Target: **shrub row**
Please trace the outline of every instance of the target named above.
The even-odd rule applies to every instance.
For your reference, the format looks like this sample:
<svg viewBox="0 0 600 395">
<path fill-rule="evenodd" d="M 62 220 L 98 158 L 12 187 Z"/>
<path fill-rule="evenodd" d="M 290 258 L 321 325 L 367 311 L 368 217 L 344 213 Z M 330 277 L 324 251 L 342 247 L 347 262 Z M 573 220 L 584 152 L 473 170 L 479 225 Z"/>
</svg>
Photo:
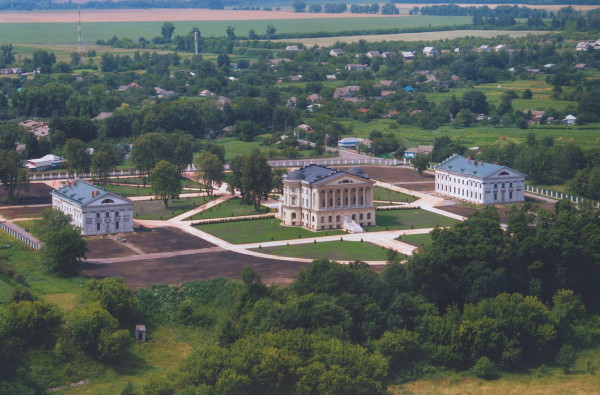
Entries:
<svg viewBox="0 0 600 395">
<path fill-rule="evenodd" d="M 405 210 L 420 209 L 420 206 L 378 206 L 380 207 L 376 207 L 376 211 L 396 210 Z"/>
<path fill-rule="evenodd" d="M 268 213 L 268 214 L 248 216 L 244 217 L 238 217 L 230 218 L 232 217 L 221 218 L 207 219 L 200 222 L 192 223 L 192 226 L 220 223 L 234 222 L 247 221 L 262 219 L 274 218 L 276 213 Z"/>
</svg>

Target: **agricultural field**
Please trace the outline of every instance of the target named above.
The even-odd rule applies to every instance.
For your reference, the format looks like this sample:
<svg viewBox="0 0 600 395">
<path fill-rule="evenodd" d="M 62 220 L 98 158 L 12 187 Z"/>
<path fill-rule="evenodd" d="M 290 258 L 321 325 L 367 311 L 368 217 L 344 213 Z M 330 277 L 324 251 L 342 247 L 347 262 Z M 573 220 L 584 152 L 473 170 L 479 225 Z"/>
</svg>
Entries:
<svg viewBox="0 0 600 395">
<path fill-rule="evenodd" d="M 240 36 L 245 36 L 249 30 L 253 29 L 257 32 L 263 32 L 266 25 L 274 25 L 278 33 L 313 33 L 318 31 L 337 32 L 349 30 L 372 29 L 376 26 L 380 29 L 401 28 L 408 28 L 424 26 L 448 26 L 466 24 L 472 22 L 470 17 L 415 16 L 405 17 L 361 17 L 352 17 L 352 23 L 348 24 L 348 19 L 344 17 L 281 19 L 255 20 L 193 21 L 175 21 L 175 34 L 186 34 L 197 26 L 204 37 L 217 36 L 224 36 L 228 26 L 233 27 Z M 2 43 L 23 44 L 74 44 L 77 40 L 77 25 L 76 13 L 73 13 L 73 23 L 64 22 L 60 23 L 40 22 L 18 23 L 0 23 L 0 35 Z M 107 40 L 114 36 L 136 40 L 140 37 L 151 38 L 160 35 L 162 23 L 166 19 L 164 13 L 159 21 L 149 22 L 130 22 L 126 23 L 112 22 L 85 22 L 85 13 L 82 17 L 84 41 L 91 44 L 101 39 Z"/>
<path fill-rule="evenodd" d="M 281 256 L 314 259 L 328 259 L 340 261 L 352 261 L 356 260 L 371 261 L 387 261 L 386 249 L 367 242 L 335 241 L 330 242 L 312 243 L 254 249 L 252 251 Z"/>
<path fill-rule="evenodd" d="M 241 244 L 292 239 L 337 235 L 345 234 L 346 232 L 341 230 L 313 231 L 298 227 L 283 227 L 279 219 L 272 218 L 239 222 L 231 222 L 201 225 L 197 225 L 196 228 L 234 244 Z"/>
<path fill-rule="evenodd" d="M 507 35 L 511 37 L 522 37 L 531 34 L 547 34 L 547 31 L 517 31 L 495 30 L 447 30 L 442 32 L 428 32 L 406 33 L 375 35 L 348 36 L 328 37 L 302 38 L 272 40 L 275 41 L 301 43 L 308 47 L 316 45 L 321 46 L 331 46 L 337 42 L 350 43 L 360 40 L 364 40 L 368 42 L 391 41 L 404 41 L 408 42 L 425 41 L 432 41 L 439 40 L 442 34 L 445 39 L 453 39 L 471 36 L 486 38 L 492 38 L 501 35 Z M 462 23 L 469 23 L 470 21 L 464 22 L 454 21 L 454 18 L 465 18 L 461 17 L 449 16 L 452 22 L 447 25 L 454 25 Z"/>
</svg>

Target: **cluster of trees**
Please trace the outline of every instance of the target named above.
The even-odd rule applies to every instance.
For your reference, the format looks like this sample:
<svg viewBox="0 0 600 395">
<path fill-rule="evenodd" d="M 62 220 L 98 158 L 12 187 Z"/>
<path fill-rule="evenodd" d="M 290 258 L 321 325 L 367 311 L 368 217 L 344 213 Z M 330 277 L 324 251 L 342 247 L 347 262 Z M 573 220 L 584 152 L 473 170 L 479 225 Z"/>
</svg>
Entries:
<svg viewBox="0 0 600 395">
<path fill-rule="evenodd" d="M 139 293 L 141 311 L 162 322 L 173 319 L 194 326 L 219 329 L 219 343 L 195 349 L 169 378 L 152 380 L 145 390 L 229 392 L 241 393 L 280 392 L 384 393 L 387 381 L 412 379 L 441 369 L 470 370 L 471 374 L 488 379 L 495 378 L 503 371 L 513 371 L 553 362 L 568 370 L 580 349 L 592 346 L 600 340 L 598 292 L 595 282 L 598 271 L 598 245 L 589 241 L 600 234 L 597 212 L 589 207 L 578 209 L 562 201 L 555 212 L 546 212 L 530 204 L 512 210 L 507 231 L 502 231 L 495 208 L 481 209 L 461 224 L 432 232 L 432 245 L 423 247 L 404 264 L 398 263 L 398 255 L 391 253 L 384 273 L 376 274 L 364 263 L 342 265 L 326 260 L 313 261 L 289 287 L 266 287 L 257 273 L 247 268 L 242 274 L 242 284 L 233 287 L 222 281 L 187 286 L 180 290 L 165 286 L 157 286 Z"/>
<path fill-rule="evenodd" d="M 254 149 L 249 153 L 245 155 L 238 155 L 234 157 L 229 161 L 230 171 L 227 178 L 228 184 L 232 192 L 239 190 L 242 200 L 249 204 L 253 204 L 256 211 L 260 211 L 260 204 L 262 200 L 267 200 L 273 188 L 273 181 L 274 179 L 272 169 L 268 163 L 266 157 L 258 149 Z"/>
</svg>

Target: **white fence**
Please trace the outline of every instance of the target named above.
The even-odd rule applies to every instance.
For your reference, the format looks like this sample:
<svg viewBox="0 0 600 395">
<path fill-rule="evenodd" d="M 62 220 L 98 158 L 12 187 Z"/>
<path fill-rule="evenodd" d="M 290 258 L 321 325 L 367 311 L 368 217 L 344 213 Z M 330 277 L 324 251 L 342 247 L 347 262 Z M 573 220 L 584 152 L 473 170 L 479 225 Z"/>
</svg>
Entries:
<svg viewBox="0 0 600 395">
<path fill-rule="evenodd" d="M 572 202 L 577 204 L 588 200 L 580 197 L 551 190 L 530 185 L 526 185 L 526 191 L 535 194 L 559 200 L 568 199 Z M 595 202 L 596 207 L 600 208 L 600 202 Z"/>
<path fill-rule="evenodd" d="M 48 173 L 34 173 L 29 173 L 29 178 L 31 181 L 42 180 L 51 180 L 66 179 L 73 178 L 68 172 Z M 116 170 L 110 173 L 110 177 L 127 176 L 136 175 L 140 173 L 134 170 L 133 170 Z M 95 174 L 89 173 L 85 173 L 81 174 L 76 174 L 77 178 L 82 179 L 91 178 L 95 177 Z"/>
<path fill-rule="evenodd" d="M 349 159 L 345 158 L 323 159 L 316 159 L 279 160 L 272 160 L 267 162 L 273 167 L 300 167 L 312 164 L 316 164 L 325 166 L 356 165 L 376 165 L 397 166 L 399 162 L 395 159 L 369 158 L 363 158 Z"/>
<path fill-rule="evenodd" d="M 25 230 L 16 225 L 12 224 L 6 224 L 3 220 L 0 224 L 0 229 L 6 232 L 10 235 L 27 244 L 34 249 L 39 250 L 41 247 L 41 242 L 32 236 L 28 234 Z"/>
</svg>

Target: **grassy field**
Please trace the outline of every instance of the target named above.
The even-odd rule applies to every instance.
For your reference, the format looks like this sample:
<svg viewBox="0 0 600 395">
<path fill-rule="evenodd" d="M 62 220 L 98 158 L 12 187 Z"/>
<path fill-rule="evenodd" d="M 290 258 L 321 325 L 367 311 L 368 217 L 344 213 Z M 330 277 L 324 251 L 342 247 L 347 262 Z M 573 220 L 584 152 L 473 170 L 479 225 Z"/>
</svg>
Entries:
<svg viewBox="0 0 600 395">
<path fill-rule="evenodd" d="M 417 395 L 441 395 L 482 394 L 486 395 L 505 394 L 514 395 L 529 394 L 598 394 L 600 386 L 600 375 L 588 369 L 588 363 L 595 369 L 599 369 L 600 353 L 600 347 L 587 350 L 581 352 L 573 370 L 571 374 L 564 374 L 560 368 L 542 366 L 520 374 L 503 374 L 500 379 L 490 381 L 469 377 L 464 374 L 456 374 L 436 379 L 414 381 L 388 387 L 388 391 L 394 395 L 412 394 Z"/>
<path fill-rule="evenodd" d="M 364 242 L 335 241 L 330 242 L 314 243 L 295 245 L 271 247 L 251 250 L 264 253 L 281 256 L 314 259 L 327 259 L 343 261 L 363 260 L 364 261 L 387 261 L 386 250 L 373 244 Z"/>
<path fill-rule="evenodd" d="M 431 244 L 432 239 L 431 238 L 430 234 L 418 234 L 414 235 L 407 235 L 399 237 L 398 240 L 417 247 L 423 246 Z"/>
<path fill-rule="evenodd" d="M 313 232 L 303 228 L 297 227 L 285 227 L 280 225 L 281 221 L 274 218 L 272 219 L 266 219 L 236 222 L 209 224 L 196 226 L 196 228 L 234 244 L 241 244 L 281 240 L 285 240 L 310 237 L 317 237 L 331 235 L 337 235 L 346 234 L 341 230 L 333 230 Z"/>
<path fill-rule="evenodd" d="M 495 37 L 499 35 L 507 35 L 513 37 L 521 37 L 530 34 L 546 34 L 549 32 L 529 31 L 482 30 L 448 30 L 450 31 L 436 32 L 402 33 L 396 34 L 374 35 L 348 36 L 307 38 L 273 40 L 276 41 L 288 42 L 292 41 L 301 43 L 309 47 L 314 45 L 323 46 L 330 46 L 338 42 L 351 43 L 360 40 L 364 40 L 368 42 L 391 41 L 405 41 L 409 42 L 422 41 L 431 41 L 438 40 L 443 37 L 445 39 L 452 39 L 470 36 L 489 38 Z M 452 21 L 447 24 L 457 24 L 457 22 Z M 460 17 L 447 17 L 450 18 L 462 18 Z"/>
<path fill-rule="evenodd" d="M 254 210 L 254 206 L 243 203 L 241 199 L 236 197 L 228 200 L 193 216 L 186 220 L 194 220 L 214 218 L 220 218 L 264 214 L 269 212 L 269 208 L 262 206 L 260 211 L 258 212 Z"/>
<path fill-rule="evenodd" d="M 374 231 L 391 230 L 428 228 L 438 226 L 449 226 L 459 221 L 420 209 L 409 209 L 407 210 L 396 210 L 376 211 L 376 220 L 377 226 L 364 228 L 370 232 Z"/>
<path fill-rule="evenodd" d="M 377 186 L 376 186 L 374 191 L 374 195 L 373 199 L 376 200 L 398 202 L 412 202 L 416 200 L 414 196 L 394 191 Z"/>
<path fill-rule="evenodd" d="M 152 189 L 149 187 L 136 186 L 132 185 L 131 186 L 127 185 L 116 185 L 108 184 L 102 187 L 102 188 L 108 191 L 124 196 L 143 196 L 152 195 Z"/>
<path fill-rule="evenodd" d="M 153 220 L 168 219 L 190 210 L 213 199 L 206 196 L 200 197 L 191 197 L 174 200 L 169 201 L 168 207 L 165 207 L 162 200 L 156 200 L 138 201 L 134 202 L 134 217 L 137 219 Z"/>
<path fill-rule="evenodd" d="M 246 21 L 185 21 L 173 22 L 176 28 L 174 35 L 189 33 L 194 27 L 198 27 L 204 37 L 217 36 L 225 36 L 226 27 L 231 25 L 239 36 L 245 36 L 250 29 L 254 29 L 258 33 L 264 32 L 266 25 L 274 25 L 278 33 L 309 33 L 321 31 L 334 32 L 362 29 L 368 29 L 407 28 L 425 26 L 447 26 L 471 23 L 472 17 L 415 16 L 398 18 L 380 18 L 368 17 L 354 18 L 350 21 L 346 18 L 329 18 Z M 77 42 L 77 25 L 75 15 L 73 23 L 0 23 L 0 39 L 2 43 L 24 44 L 72 44 Z M 100 39 L 107 40 L 114 36 L 136 40 L 141 36 L 149 39 L 160 35 L 162 22 L 130 22 L 124 23 L 114 22 L 91 22 L 83 24 L 84 40 L 89 43 L 94 43 Z"/>
</svg>

